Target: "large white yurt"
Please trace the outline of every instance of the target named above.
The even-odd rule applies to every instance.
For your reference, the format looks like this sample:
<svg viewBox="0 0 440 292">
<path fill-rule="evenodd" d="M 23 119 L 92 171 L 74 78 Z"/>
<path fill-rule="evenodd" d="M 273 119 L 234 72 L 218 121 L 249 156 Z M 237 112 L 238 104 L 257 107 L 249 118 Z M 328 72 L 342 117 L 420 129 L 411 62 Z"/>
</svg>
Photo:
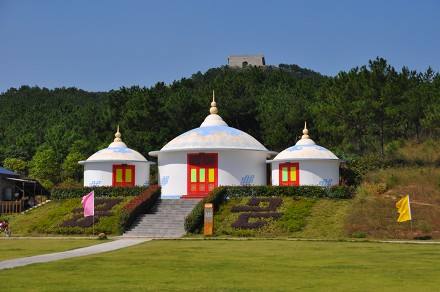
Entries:
<svg viewBox="0 0 440 292">
<path fill-rule="evenodd" d="M 118 126 L 114 141 L 108 147 L 97 152 L 84 161 L 78 163 L 84 165 L 84 187 L 108 186 L 121 187 L 144 186 L 149 186 L 150 163 L 145 157 L 135 150 L 128 148 L 126 144 L 122 141 Z"/>
<path fill-rule="evenodd" d="M 162 198 L 203 198 L 214 188 L 221 185 L 266 185 L 266 160 L 273 152 L 268 151 L 264 146 L 253 137 L 242 131 L 228 126 L 224 120 L 219 116 L 213 91 L 213 100 L 211 104 L 210 113 L 199 127 L 184 133 L 170 141 L 159 151 L 153 151 L 148 154 L 158 158 L 159 180 L 162 190 Z"/>
<path fill-rule="evenodd" d="M 272 160 L 267 161 L 271 164 L 272 174 L 272 185 L 293 186 L 309 185 L 322 186 L 330 186 L 339 184 L 339 167 L 341 160 L 329 150 L 316 144 L 309 136 L 307 127 L 305 123 L 302 138 L 293 146 L 288 148 L 281 152 Z"/>
</svg>

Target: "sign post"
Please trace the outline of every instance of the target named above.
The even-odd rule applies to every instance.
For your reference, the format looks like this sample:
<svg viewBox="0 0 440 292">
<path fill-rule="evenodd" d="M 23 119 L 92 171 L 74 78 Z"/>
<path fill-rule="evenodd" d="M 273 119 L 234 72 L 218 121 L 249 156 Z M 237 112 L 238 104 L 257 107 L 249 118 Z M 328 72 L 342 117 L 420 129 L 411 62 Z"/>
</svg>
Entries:
<svg viewBox="0 0 440 292">
<path fill-rule="evenodd" d="M 207 236 L 212 236 L 213 234 L 213 205 L 212 203 L 208 203 L 204 205 L 204 235 Z"/>
</svg>

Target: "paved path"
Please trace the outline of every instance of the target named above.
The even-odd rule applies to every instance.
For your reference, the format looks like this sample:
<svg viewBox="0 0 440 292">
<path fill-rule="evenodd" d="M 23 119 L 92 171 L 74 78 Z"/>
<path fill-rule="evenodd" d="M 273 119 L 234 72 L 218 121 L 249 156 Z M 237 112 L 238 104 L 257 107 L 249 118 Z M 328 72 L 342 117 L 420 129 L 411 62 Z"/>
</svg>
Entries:
<svg viewBox="0 0 440 292">
<path fill-rule="evenodd" d="M 0 261 L 0 270 L 29 265 L 36 263 L 42 263 L 71 258 L 90 255 L 95 254 L 112 251 L 131 246 L 147 241 L 152 240 L 145 238 L 121 239 L 109 242 L 72 250 L 34 256 L 8 260 Z"/>
</svg>

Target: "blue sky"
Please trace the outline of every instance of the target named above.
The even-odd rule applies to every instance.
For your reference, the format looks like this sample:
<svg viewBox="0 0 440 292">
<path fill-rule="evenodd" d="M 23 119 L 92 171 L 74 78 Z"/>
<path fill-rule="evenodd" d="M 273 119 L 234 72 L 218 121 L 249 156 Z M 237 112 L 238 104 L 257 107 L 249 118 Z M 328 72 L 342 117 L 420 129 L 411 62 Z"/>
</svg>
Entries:
<svg viewBox="0 0 440 292">
<path fill-rule="evenodd" d="M 170 82 L 210 68 L 225 65 L 228 55 L 263 53 L 268 64 L 296 64 L 329 75 L 361 65 L 378 56 L 384 57 L 397 68 L 406 65 L 413 69 L 424 70 L 430 65 L 436 71 L 440 70 L 440 1 L 421 0 L 417 1 L 394 0 L 382 1 L 274 1 L 208 1 L 140 1 L 82 0 L 48 1 L 0 0 L 0 92 L 12 87 L 23 85 L 37 85 L 51 88 L 65 86 L 73 86 L 87 90 L 100 91 L 133 85 L 150 86 L 160 81 Z"/>
</svg>

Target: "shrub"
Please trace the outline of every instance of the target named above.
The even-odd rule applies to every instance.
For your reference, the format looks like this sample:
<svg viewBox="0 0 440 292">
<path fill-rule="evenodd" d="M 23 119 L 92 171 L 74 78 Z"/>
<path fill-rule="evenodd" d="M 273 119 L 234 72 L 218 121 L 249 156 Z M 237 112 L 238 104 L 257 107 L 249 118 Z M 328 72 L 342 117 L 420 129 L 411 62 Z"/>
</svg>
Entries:
<svg viewBox="0 0 440 292">
<path fill-rule="evenodd" d="M 231 226 L 235 228 L 246 229 L 255 229 L 263 227 L 263 226 L 268 224 L 268 222 L 264 220 L 260 220 L 252 222 L 248 222 L 251 218 L 255 218 L 262 219 L 262 218 L 279 219 L 282 215 L 282 213 L 276 212 L 247 212 L 245 213 L 241 213 L 238 218 Z"/>
<path fill-rule="evenodd" d="M 364 232 L 360 231 L 355 231 L 357 232 L 353 232 L 351 235 L 351 237 L 356 238 L 366 238 L 367 236 L 368 235 Z"/>
<path fill-rule="evenodd" d="M 121 211 L 120 220 L 120 226 L 121 230 L 124 230 L 130 226 L 136 218 L 145 211 L 152 207 L 160 196 L 161 190 L 158 185 L 152 185 L 137 196 L 132 199 L 124 205 Z"/>
<path fill-rule="evenodd" d="M 277 197 L 265 198 L 259 198 L 251 197 L 246 205 L 236 205 L 231 208 L 231 212 L 246 212 L 240 214 L 236 221 L 231 224 L 231 227 L 242 229 L 257 229 L 262 227 L 268 224 L 268 220 L 261 220 L 250 222 L 251 219 L 279 219 L 283 214 L 279 212 L 275 212 L 282 203 L 283 202 L 282 198 Z M 264 207 L 260 206 L 261 203 L 268 203 L 268 206 Z"/>
<path fill-rule="evenodd" d="M 83 216 L 83 208 L 76 208 L 72 210 L 73 216 L 60 224 L 60 227 L 80 227 L 84 228 L 91 227 L 95 224 L 98 224 L 103 217 L 108 217 L 114 214 L 112 211 L 113 207 L 122 202 L 122 198 L 111 198 L 113 199 L 105 198 L 96 198 L 95 201 L 95 209 L 94 216 L 90 216 L 86 217 Z"/>
<path fill-rule="evenodd" d="M 204 205 L 207 203 L 212 203 L 214 208 L 214 212 L 218 210 L 219 206 L 226 200 L 227 191 L 227 187 L 218 187 L 211 191 L 207 197 L 202 200 L 196 205 L 192 211 L 185 219 L 184 227 L 187 232 L 194 233 L 199 233 L 203 225 L 204 215 Z"/>
<path fill-rule="evenodd" d="M 296 187 L 288 186 L 230 186 L 226 188 L 227 198 L 242 197 L 252 197 L 256 196 L 267 197 L 276 197 L 280 196 L 295 197 L 322 198 L 345 199 L 353 197 L 353 188 L 346 186 L 335 186 L 328 188 L 317 186 L 300 186 Z"/>
<path fill-rule="evenodd" d="M 277 197 L 269 198 L 258 198 L 252 197 L 248 202 L 246 205 L 238 205 L 234 206 L 231 208 L 231 212 L 263 212 L 276 211 L 278 208 L 282 203 L 282 199 Z M 269 206 L 263 207 L 259 205 L 264 202 L 270 203 L 267 205 Z"/>
<path fill-rule="evenodd" d="M 134 187 L 109 187 L 81 187 L 65 188 L 57 187 L 52 190 L 51 195 L 51 199 L 60 200 L 58 199 L 80 198 L 85 195 L 93 191 L 95 192 L 95 197 L 115 197 L 136 196 L 142 192 L 148 189 L 148 187 L 143 187 L 138 186 Z"/>
</svg>

